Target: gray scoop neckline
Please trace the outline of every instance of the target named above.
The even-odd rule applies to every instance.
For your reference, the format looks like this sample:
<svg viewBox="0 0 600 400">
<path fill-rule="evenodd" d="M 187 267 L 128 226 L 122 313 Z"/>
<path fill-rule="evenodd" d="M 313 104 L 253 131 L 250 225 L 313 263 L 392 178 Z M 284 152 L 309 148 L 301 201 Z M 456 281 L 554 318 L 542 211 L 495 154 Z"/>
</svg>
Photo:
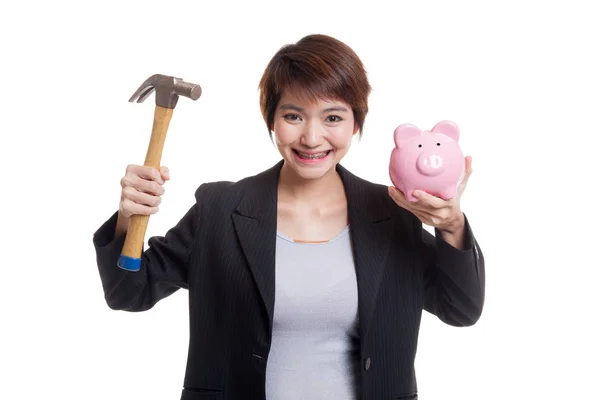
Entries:
<svg viewBox="0 0 600 400">
<path fill-rule="evenodd" d="M 319 246 L 327 245 L 332 243 L 338 240 L 344 236 L 349 232 L 349 225 L 347 225 L 342 231 L 332 238 L 326 242 L 313 243 L 297 242 L 295 240 L 280 232 L 277 232 L 277 237 L 278 237 L 288 242 L 293 243 L 298 245 Z"/>
</svg>

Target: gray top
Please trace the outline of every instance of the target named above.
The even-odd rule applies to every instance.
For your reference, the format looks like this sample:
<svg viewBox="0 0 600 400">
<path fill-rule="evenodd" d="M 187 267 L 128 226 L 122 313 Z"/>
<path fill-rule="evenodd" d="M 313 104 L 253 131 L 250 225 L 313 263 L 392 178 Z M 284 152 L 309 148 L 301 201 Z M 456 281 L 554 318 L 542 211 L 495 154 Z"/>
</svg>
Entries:
<svg viewBox="0 0 600 400">
<path fill-rule="evenodd" d="M 297 243 L 279 232 L 276 244 L 276 289 L 272 344 L 267 363 L 266 380 L 266 400 L 335 399 L 358 399 L 360 368 L 360 356 L 358 336 L 358 296 L 356 276 L 348 226 L 341 233 L 326 243 Z"/>
</svg>

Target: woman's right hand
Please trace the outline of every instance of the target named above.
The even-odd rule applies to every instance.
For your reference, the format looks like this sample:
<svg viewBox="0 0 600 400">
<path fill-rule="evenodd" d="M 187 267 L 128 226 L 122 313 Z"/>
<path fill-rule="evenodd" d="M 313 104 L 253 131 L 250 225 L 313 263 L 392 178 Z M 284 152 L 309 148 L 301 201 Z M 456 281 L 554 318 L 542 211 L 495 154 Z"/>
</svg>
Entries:
<svg viewBox="0 0 600 400">
<path fill-rule="evenodd" d="M 122 188 L 119 209 L 119 213 L 121 217 L 128 220 L 133 215 L 150 215 L 158 212 L 158 207 L 161 202 L 161 196 L 165 193 L 164 184 L 170 177 L 168 168 L 164 166 L 160 167 L 160 172 L 153 167 L 131 164 L 126 167 L 126 172 L 120 182 Z"/>
</svg>

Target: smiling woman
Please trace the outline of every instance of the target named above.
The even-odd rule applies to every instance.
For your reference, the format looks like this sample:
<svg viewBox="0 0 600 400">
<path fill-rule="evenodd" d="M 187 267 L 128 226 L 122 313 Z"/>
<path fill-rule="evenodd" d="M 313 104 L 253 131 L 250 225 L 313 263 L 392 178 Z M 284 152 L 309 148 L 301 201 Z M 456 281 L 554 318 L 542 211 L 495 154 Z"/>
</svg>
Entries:
<svg viewBox="0 0 600 400">
<path fill-rule="evenodd" d="M 369 85 L 364 67 L 354 51 L 341 41 L 325 35 L 311 35 L 280 49 L 268 64 L 259 85 L 261 113 L 283 159 L 267 170 L 236 182 L 209 182 L 198 186 L 195 205 L 164 237 L 151 237 L 143 254 L 139 272 L 124 271 L 116 267 L 131 214 L 154 214 L 169 173 L 141 166 L 129 166 L 124 179 L 120 208 L 93 236 L 106 301 L 112 309 L 144 312 L 180 288 L 189 289 L 190 343 L 182 399 L 346 399 L 350 400 L 417 399 L 417 389 L 414 363 L 422 310 L 430 312 L 451 326 L 472 326 L 482 313 L 484 294 L 484 259 L 459 202 L 470 172 L 470 160 L 457 198 L 446 201 L 419 192 L 417 202 L 407 202 L 401 193 L 357 177 L 339 164 L 350 148 L 353 136 L 362 131 L 368 109 Z M 421 220 L 435 227 L 435 237 L 423 229 Z"/>
<path fill-rule="evenodd" d="M 362 62 L 352 49 L 342 42 L 323 35 L 311 35 L 294 44 L 282 47 L 270 61 L 259 83 L 261 111 L 270 135 L 275 134 L 277 146 L 285 161 L 282 171 L 283 176 L 289 176 L 288 168 L 294 169 L 294 174 L 306 179 L 324 179 L 322 186 L 340 179 L 332 168 L 348 153 L 354 133 L 361 132 L 368 109 L 368 99 L 371 89 Z"/>
<path fill-rule="evenodd" d="M 274 56 L 268 64 L 259 84 L 260 93 L 260 108 L 270 133 L 273 129 L 275 111 L 278 105 L 287 103 L 281 101 L 282 94 L 287 90 L 293 91 L 301 103 L 312 103 L 318 99 L 335 99 L 345 101 L 352 110 L 357 127 L 361 133 L 368 110 L 368 99 L 371 89 L 363 63 L 352 49 L 344 43 L 326 35 L 309 35 L 296 43 L 283 46 Z"/>
</svg>

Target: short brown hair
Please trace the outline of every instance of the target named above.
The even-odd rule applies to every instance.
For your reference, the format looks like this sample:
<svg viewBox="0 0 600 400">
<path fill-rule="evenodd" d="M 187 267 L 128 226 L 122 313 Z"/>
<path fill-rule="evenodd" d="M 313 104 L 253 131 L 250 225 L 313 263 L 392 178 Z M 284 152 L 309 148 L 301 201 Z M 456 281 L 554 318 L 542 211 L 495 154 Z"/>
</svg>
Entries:
<svg viewBox="0 0 600 400">
<path fill-rule="evenodd" d="M 347 102 L 352 108 L 355 122 L 361 135 L 368 110 L 368 97 L 371 91 L 364 66 L 354 51 L 346 44 L 330 36 L 319 34 L 312 34 L 304 37 L 294 44 L 285 45 L 276 53 L 267 66 L 259 83 L 260 99 L 260 109 L 267 126 L 270 136 L 276 109 L 284 89 L 295 88 L 301 89 L 298 95 L 302 98 L 311 102 L 319 98 L 338 99 Z"/>
</svg>

